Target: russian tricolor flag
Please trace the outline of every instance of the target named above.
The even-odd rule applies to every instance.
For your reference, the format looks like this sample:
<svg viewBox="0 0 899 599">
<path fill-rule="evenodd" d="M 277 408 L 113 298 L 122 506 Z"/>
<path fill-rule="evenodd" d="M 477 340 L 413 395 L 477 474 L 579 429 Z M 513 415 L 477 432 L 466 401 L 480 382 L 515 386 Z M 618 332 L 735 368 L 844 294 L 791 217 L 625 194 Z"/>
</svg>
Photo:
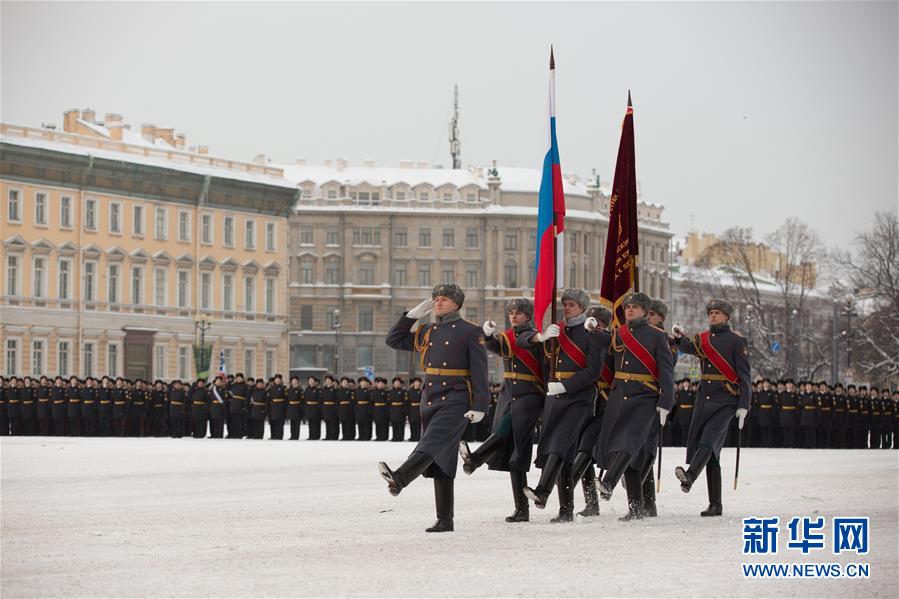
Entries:
<svg viewBox="0 0 899 599">
<path fill-rule="evenodd" d="M 556 132 L 554 62 L 553 52 L 551 47 L 549 82 L 549 111 L 548 150 L 543 161 L 542 176 L 538 199 L 538 209 L 534 322 L 538 329 L 542 329 L 545 310 L 555 305 L 556 290 L 564 287 L 563 248 L 563 241 L 565 206 L 558 146 Z"/>
</svg>

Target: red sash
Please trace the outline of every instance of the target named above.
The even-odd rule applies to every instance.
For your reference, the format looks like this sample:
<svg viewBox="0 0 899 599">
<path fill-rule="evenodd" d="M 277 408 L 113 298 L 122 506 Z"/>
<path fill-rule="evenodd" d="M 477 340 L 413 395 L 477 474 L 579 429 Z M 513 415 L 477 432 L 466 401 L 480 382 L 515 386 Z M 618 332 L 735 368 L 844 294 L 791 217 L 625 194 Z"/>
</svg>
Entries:
<svg viewBox="0 0 899 599">
<path fill-rule="evenodd" d="M 582 350 L 565 334 L 565 324 L 563 322 L 558 324 L 560 331 L 558 339 L 561 348 L 578 367 L 582 369 L 586 367 L 586 356 Z"/>
<path fill-rule="evenodd" d="M 618 329 L 618 334 L 624 343 L 626 347 L 647 369 L 657 382 L 659 375 L 658 367 L 655 359 L 646 348 L 644 348 L 634 336 L 626 324 L 622 324 Z"/>
<path fill-rule="evenodd" d="M 600 371 L 600 380 L 604 383 L 609 386 L 613 383 L 613 374 L 611 370 L 606 363 L 603 363 L 602 367 Z"/>
<path fill-rule="evenodd" d="M 515 358 L 519 359 L 532 373 L 542 384 L 543 380 L 543 371 L 537 360 L 532 353 L 517 346 L 514 330 L 510 329 L 503 334 L 506 339 Z"/>
<path fill-rule="evenodd" d="M 710 342 L 710 331 L 705 331 L 699 334 L 702 349 L 708 359 L 731 384 L 737 384 L 739 380 L 737 375 L 733 368 Z"/>
</svg>

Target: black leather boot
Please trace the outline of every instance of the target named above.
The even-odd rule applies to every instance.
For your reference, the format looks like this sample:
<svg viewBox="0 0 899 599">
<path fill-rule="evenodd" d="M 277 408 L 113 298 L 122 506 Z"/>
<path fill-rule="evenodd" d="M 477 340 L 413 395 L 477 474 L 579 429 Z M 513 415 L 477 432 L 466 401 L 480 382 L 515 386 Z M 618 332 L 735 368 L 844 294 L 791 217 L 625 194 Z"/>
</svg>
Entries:
<svg viewBox="0 0 899 599">
<path fill-rule="evenodd" d="M 391 495 L 396 496 L 416 478 L 426 471 L 429 466 L 433 463 L 433 459 L 429 456 L 421 452 L 413 452 L 401 466 L 394 471 L 389 468 L 385 462 L 379 462 L 379 471 L 382 477 L 388 484 L 388 489 Z"/>
<path fill-rule="evenodd" d="M 585 517 L 590 517 L 599 516 L 600 514 L 595 472 L 593 466 L 589 465 L 581 476 L 581 483 L 583 490 L 585 502 L 585 509 L 578 513 L 578 516 Z"/>
<path fill-rule="evenodd" d="M 454 479 L 442 475 L 434 478 L 435 501 L 437 520 L 434 525 L 424 531 L 430 533 L 443 532 L 450 532 L 454 530 L 453 518 L 454 516 Z"/>
<path fill-rule="evenodd" d="M 571 481 L 570 469 L 567 465 L 562 468 L 558 481 L 559 514 L 550 521 L 555 523 L 573 522 L 573 513 L 574 503 L 573 499 L 574 491 L 574 486 Z"/>
<path fill-rule="evenodd" d="M 593 460 L 592 456 L 587 452 L 579 451 L 576 455 L 571 470 L 571 481 L 575 484 L 580 479 L 582 479 L 588 467 L 592 466 Z"/>
<path fill-rule="evenodd" d="M 544 509 L 549 496 L 559 476 L 563 463 L 562 455 L 557 454 L 549 454 L 546 459 L 537 487 L 533 489 L 529 487 L 525 487 L 524 492 L 526 496 L 534 502 L 536 507 L 540 509 Z"/>
<path fill-rule="evenodd" d="M 602 499 L 607 501 L 611 499 L 612 494 L 627 466 L 631 459 L 630 455 L 624 452 L 616 452 L 613 457 L 610 465 L 600 485 L 599 492 Z"/>
<path fill-rule="evenodd" d="M 656 496 L 656 492 L 654 472 L 652 465 L 650 465 L 643 479 L 642 488 L 642 495 L 644 510 L 645 517 L 657 517 Z"/>
<path fill-rule="evenodd" d="M 463 471 L 470 475 L 492 457 L 496 452 L 501 451 L 505 443 L 505 438 L 496 434 L 492 434 L 475 451 L 471 451 L 466 441 L 460 441 L 459 451 L 463 462 Z"/>
<path fill-rule="evenodd" d="M 513 492 L 513 496 L 515 507 L 513 514 L 505 518 L 505 521 L 510 523 L 521 522 L 529 522 L 529 502 L 523 491 L 527 484 L 527 474 L 524 472 L 519 472 L 511 471 L 510 475 Z"/>
<path fill-rule="evenodd" d="M 618 519 L 621 521 L 627 521 L 643 519 L 644 512 L 641 475 L 639 471 L 629 468 L 624 472 L 625 485 L 627 494 L 629 511 L 627 515 Z"/>
<path fill-rule="evenodd" d="M 688 493 L 698 476 L 709 461 L 712 454 L 711 448 L 705 446 L 701 446 L 696 450 L 690 463 L 689 469 L 685 470 L 680 466 L 676 467 L 675 472 L 676 476 L 681 483 L 681 488 L 683 492 Z"/>
<path fill-rule="evenodd" d="M 708 490 L 709 504 L 708 508 L 700 514 L 703 517 L 708 517 L 721 516 L 723 512 L 723 508 L 721 498 L 722 491 L 721 484 L 721 470 L 719 462 L 713 458 L 707 463 L 706 474 Z"/>
</svg>

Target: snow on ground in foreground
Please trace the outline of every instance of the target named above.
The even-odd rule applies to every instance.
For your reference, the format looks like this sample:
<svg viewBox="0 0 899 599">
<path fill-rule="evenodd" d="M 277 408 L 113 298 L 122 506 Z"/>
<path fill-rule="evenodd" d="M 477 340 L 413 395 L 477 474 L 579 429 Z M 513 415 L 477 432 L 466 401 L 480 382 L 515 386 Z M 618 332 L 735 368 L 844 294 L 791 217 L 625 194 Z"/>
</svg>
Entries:
<svg viewBox="0 0 899 599">
<path fill-rule="evenodd" d="M 375 466 L 382 458 L 395 467 L 413 447 L 408 443 L 155 439 L 2 438 L 2 512 L 2 597 L 53 596 L 406 596 L 662 596 L 897 597 L 897 454 L 894 450 L 823 451 L 743 449 L 740 490 L 732 491 L 734 449 L 724 450 L 724 518 L 702 519 L 697 515 L 707 504 L 704 478 L 688 496 L 679 491 L 672 470 L 683 458 L 682 448 L 666 449 L 658 518 L 631 524 L 617 521 L 626 510 L 624 490 L 620 487 L 598 518 L 562 525 L 548 523 L 558 508 L 555 496 L 546 511 L 533 510 L 531 523 L 509 525 L 502 520 L 512 510 L 508 475 L 484 470 L 456 479 L 456 533 L 430 535 L 422 531 L 434 521 L 432 483 L 421 478 L 396 498 L 389 496 Z M 781 516 L 780 556 L 745 559 L 758 562 L 869 562 L 872 576 L 867 580 L 744 580 L 741 572 L 742 516 Z M 871 553 L 865 558 L 833 555 L 830 531 L 826 548 L 803 559 L 800 552 L 786 549 L 786 520 L 806 515 L 841 516 L 870 516 Z M 581 489 L 576 489 L 576 509 L 583 508 Z"/>
</svg>

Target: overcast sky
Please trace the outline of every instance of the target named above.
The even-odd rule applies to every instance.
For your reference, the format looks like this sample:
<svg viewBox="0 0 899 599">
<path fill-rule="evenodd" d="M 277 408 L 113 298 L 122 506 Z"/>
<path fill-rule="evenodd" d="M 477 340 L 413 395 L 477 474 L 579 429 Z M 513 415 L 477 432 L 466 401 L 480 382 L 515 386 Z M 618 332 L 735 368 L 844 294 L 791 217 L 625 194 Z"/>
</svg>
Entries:
<svg viewBox="0 0 899 599">
<path fill-rule="evenodd" d="M 545 150 L 546 91 L 549 45 L 556 47 L 558 133 L 563 170 L 588 175 L 594 167 L 603 179 L 611 179 L 628 88 L 632 90 L 635 109 L 637 172 L 644 200 L 665 205 L 664 217 L 678 235 L 694 228 L 717 233 L 732 225 L 753 226 L 759 239 L 791 215 L 808 221 L 828 244 L 848 245 L 854 232 L 870 226 L 872 211 L 897 207 L 897 2 L 797 3 L 439 3 L 291 4 L 18 3 L 2 1 L 2 121 L 33 126 L 60 121 L 66 107 L 121 113 L 127 123 L 169 125 L 187 134 L 188 144 L 206 144 L 214 154 L 247 160 L 262 151 L 276 160 L 345 158 L 354 164 L 369 157 L 386 166 L 406 158 L 450 165 L 447 132 L 454 83 L 460 88 L 463 163 L 539 167 Z"/>
</svg>

